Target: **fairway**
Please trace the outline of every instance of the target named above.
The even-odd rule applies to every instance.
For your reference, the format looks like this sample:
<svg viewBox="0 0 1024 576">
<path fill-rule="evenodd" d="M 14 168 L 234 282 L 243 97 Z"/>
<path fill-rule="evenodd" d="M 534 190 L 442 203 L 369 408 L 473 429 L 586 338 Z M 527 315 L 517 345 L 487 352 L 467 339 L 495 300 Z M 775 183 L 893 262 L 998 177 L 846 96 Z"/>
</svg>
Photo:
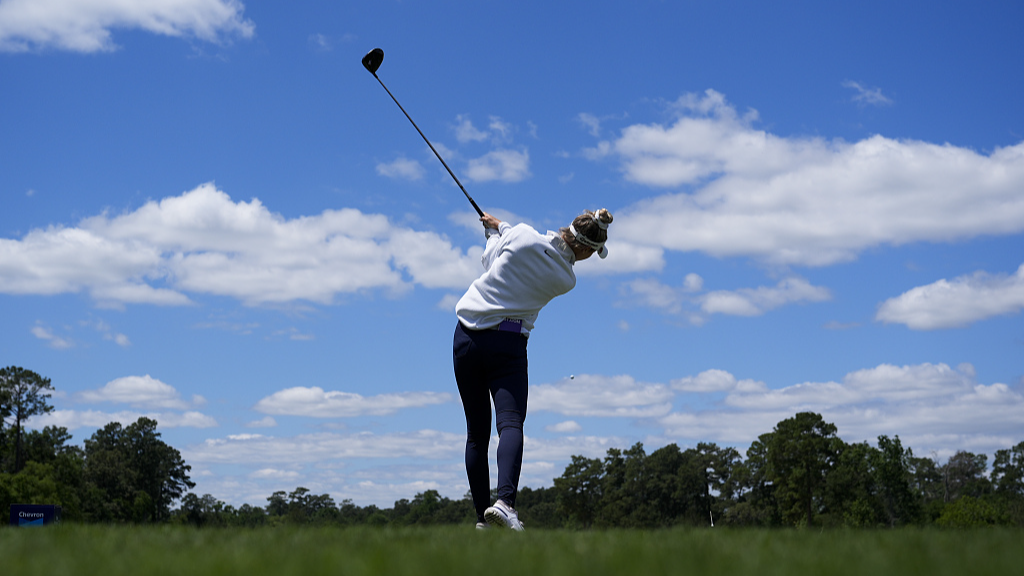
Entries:
<svg viewBox="0 0 1024 576">
<path fill-rule="evenodd" d="M 176 527 L 111 527 L 67 525 L 40 529 L 0 529 L 0 553 L 6 574 L 80 575 L 195 574 L 297 575 L 322 574 L 355 575 L 504 575 L 692 574 L 701 576 L 747 574 L 855 575 L 876 574 L 922 575 L 1007 574 L 1019 572 L 1024 556 L 1024 531 L 1004 529 L 949 531 L 908 529 L 888 531 L 707 530 L 681 529 L 650 531 L 594 531 L 536 530 L 518 534 L 505 531 L 475 531 L 470 527 L 390 528 L 309 528 L 199 529 Z"/>
</svg>

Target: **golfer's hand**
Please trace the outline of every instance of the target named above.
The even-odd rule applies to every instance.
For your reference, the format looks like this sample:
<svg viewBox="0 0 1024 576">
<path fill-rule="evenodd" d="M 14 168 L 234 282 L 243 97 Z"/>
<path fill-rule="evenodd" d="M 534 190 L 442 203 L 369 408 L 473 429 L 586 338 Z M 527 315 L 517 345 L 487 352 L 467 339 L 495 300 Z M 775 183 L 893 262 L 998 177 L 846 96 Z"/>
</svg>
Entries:
<svg viewBox="0 0 1024 576">
<path fill-rule="evenodd" d="M 498 230 L 500 225 L 502 221 L 495 217 L 487 213 L 485 213 L 480 219 L 486 230 L 488 228 Z"/>
</svg>

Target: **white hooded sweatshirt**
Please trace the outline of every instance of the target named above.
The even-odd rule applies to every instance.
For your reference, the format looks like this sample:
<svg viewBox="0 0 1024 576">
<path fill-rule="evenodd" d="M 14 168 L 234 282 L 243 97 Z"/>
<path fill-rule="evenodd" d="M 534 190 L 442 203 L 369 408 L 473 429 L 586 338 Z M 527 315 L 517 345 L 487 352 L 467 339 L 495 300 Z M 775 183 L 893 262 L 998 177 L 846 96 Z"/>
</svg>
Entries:
<svg viewBox="0 0 1024 576">
<path fill-rule="evenodd" d="M 573 289 L 576 283 L 573 267 L 575 255 L 557 232 L 550 231 L 544 236 L 525 223 L 514 226 L 502 221 L 498 230 L 488 229 L 486 246 L 481 261 L 486 271 L 472 284 L 456 306 L 456 314 L 464 327 L 478 330 L 495 328 L 505 320 L 522 320 L 521 334 L 528 335 L 532 329 L 540 311 L 550 300 Z"/>
</svg>

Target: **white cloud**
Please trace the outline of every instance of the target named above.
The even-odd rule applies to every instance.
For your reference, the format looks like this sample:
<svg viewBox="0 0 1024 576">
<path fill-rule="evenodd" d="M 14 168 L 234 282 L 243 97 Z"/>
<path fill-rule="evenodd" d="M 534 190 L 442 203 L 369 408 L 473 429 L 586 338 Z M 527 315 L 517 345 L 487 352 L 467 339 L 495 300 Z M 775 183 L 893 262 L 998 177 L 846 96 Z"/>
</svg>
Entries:
<svg viewBox="0 0 1024 576">
<path fill-rule="evenodd" d="M 254 34 L 254 24 L 243 16 L 244 5 L 238 0 L 166 0 L 142 2 L 127 2 L 120 0 L 4 0 L 0 5 L 0 51 L 22 51 L 51 48 L 81 52 L 111 51 L 117 48 L 111 38 L 113 29 L 140 29 L 151 33 L 175 37 L 196 38 L 204 41 L 220 43 L 233 36 L 248 38 Z"/>
<path fill-rule="evenodd" d="M 254 435 L 232 435 L 185 447 L 182 451 L 183 458 L 192 465 L 198 493 L 210 493 L 232 504 L 263 502 L 273 491 L 294 487 L 294 472 L 313 493 L 330 493 L 337 502 L 349 497 L 360 505 L 391 506 L 395 501 L 429 489 L 437 490 L 445 496 L 459 500 L 468 490 L 463 459 L 465 433 L 452 434 L 425 430 L 418 432 L 399 434 L 312 434 L 283 438 Z M 566 436 L 550 439 L 527 436 L 524 441 L 524 463 L 520 486 L 550 486 L 552 479 L 559 475 L 572 455 L 601 458 L 609 448 L 629 446 L 630 439 L 616 437 Z M 233 473 L 205 476 L 200 472 L 218 466 L 230 467 Z M 498 439 L 493 436 L 490 443 L 491 478 Z M 392 458 L 405 460 L 407 464 L 390 464 Z M 236 476 L 238 467 L 249 468 L 242 476 Z"/>
<path fill-rule="evenodd" d="M 457 115 L 454 129 L 457 141 L 463 144 L 473 142 L 482 142 L 490 140 L 495 144 L 510 142 L 515 127 L 498 116 L 490 115 L 488 121 L 488 130 L 484 131 L 475 127 L 468 115 Z M 531 131 L 535 132 L 536 127 L 531 124 Z"/>
<path fill-rule="evenodd" d="M 278 425 L 275 419 L 271 416 L 267 416 L 259 420 L 253 421 L 246 424 L 246 428 L 268 428 L 275 427 Z"/>
<path fill-rule="evenodd" d="M 385 216 L 366 214 L 354 209 L 328 210 L 319 215 L 287 219 L 271 212 L 257 200 L 236 203 L 209 183 L 181 195 L 148 202 L 134 211 L 112 217 L 106 214 L 85 219 L 75 228 L 55 227 L 32 230 L 20 240 L 0 239 L 0 294 L 49 294 L 87 292 L 100 304 L 146 303 L 178 306 L 192 302 L 185 292 L 233 297 L 249 305 L 305 300 L 328 304 L 339 294 L 379 288 L 397 294 L 413 286 L 402 277 L 407 271 L 412 282 L 431 287 L 464 289 L 478 274 L 479 246 L 463 254 L 445 237 L 392 225 Z"/>
<path fill-rule="evenodd" d="M 483 241 L 484 235 L 484 231 L 478 214 L 467 205 L 467 209 L 465 210 L 452 213 L 448 216 L 448 220 L 454 224 L 476 235 Z M 519 223 L 525 223 L 537 229 L 537 225 L 528 218 L 508 211 L 500 208 L 493 208 L 487 212 L 503 221 L 508 222 L 513 226 Z M 479 256 L 475 259 L 479 264 Z M 482 255 L 482 247 L 479 254 Z"/>
<path fill-rule="evenodd" d="M 683 300 L 680 289 L 670 286 L 652 278 L 639 278 L 629 282 L 625 286 L 630 296 L 635 303 L 672 314 L 679 314 L 683 309 Z"/>
<path fill-rule="evenodd" d="M 612 145 L 609 141 L 600 141 L 594 148 L 585 148 L 582 152 L 583 157 L 589 160 L 598 161 L 610 156 L 613 152 Z"/>
<path fill-rule="evenodd" d="M 189 298 L 176 290 L 164 288 L 155 288 L 147 284 L 136 283 L 122 280 L 121 284 L 112 284 L 92 285 L 90 292 L 92 297 L 105 307 L 120 308 L 125 304 L 148 304 L 166 306 L 179 306 L 193 304 Z"/>
<path fill-rule="evenodd" d="M 428 288 L 456 288 L 468 286 L 481 272 L 480 257 L 484 251 L 481 245 L 469 249 L 464 256 L 460 250 L 452 246 L 448 239 L 431 232 L 421 232 L 405 229 L 397 229 L 392 232 L 387 247 L 395 264 L 409 272 L 418 283 Z"/>
<path fill-rule="evenodd" d="M 376 166 L 376 170 L 378 174 L 391 178 L 415 181 L 422 179 L 425 174 L 425 170 L 419 162 L 402 157 L 400 157 L 389 163 L 381 163 Z"/>
<path fill-rule="evenodd" d="M 525 436 L 524 441 L 524 461 L 539 461 L 568 463 L 573 455 L 579 455 L 591 458 L 603 458 L 609 448 L 627 448 L 634 442 L 627 438 L 619 437 L 579 436 L 562 436 L 552 439 Z"/>
<path fill-rule="evenodd" d="M 80 402 L 93 403 L 107 402 L 128 404 L 136 408 L 151 409 L 171 409 L 186 410 L 195 406 L 204 404 L 205 400 L 200 396 L 194 396 L 192 402 L 187 402 L 181 399 L 178 391 L 173 387 L 148 375 L 123 377 L 113 380 L 97 390 L 88 390 L 75 395 Z"/>
<path fill-rule="evenodd" d="M 452 398 L 451 394 L 430 392 L 408 392 L 387 394 L 365 397 L 359 394 L 337 391 L 326 391 L 318 387 L 294 387 L 279 391 L 260 400 L 253 409 L 266 414 L 300 416 L 323 418 L 336 418 L 366 415 L 388 415 L 402 409 L 420 407 L 450 402 Z"/>
<path fill-rule="evenodd" d="M 642 278 L 631 281 L 624 286 L 628 295 L 635 303 L 673 314 L 687 314 L 692 322 L 700 324 L 702 317 L 691 310 L 695 308 L 706 314 L 721 314 L 741 316 L 757 316 L 774 309 L 792 303 L 825 301 L 831 298 L 830 290 L 812 285 L 806 280 L 798 277 L 791 277 L 783 280 L 773 287 L 743 288 L 735 290 L 722 290 L 700 293 L 703 288 L 703 279 L 695 274 L 687 274 L 681 287 L 667 285 L 652 278 Z"/>
<path fill-rule="evenodd" d="M 940 242 L 961 240 L 983 235 L 1015 234 L 1024 231 L 1024 143 L 982 154 L 966 148 L 875 136 L 853 143 L 816 138 L 779 136 L 753 128 L 756 112 L 740 115 L 719 93 L 708 90 L 703 96 L 687 95 L 676 102 L 681 116 L 671 125 L 652 124 L 627 126 L 617 140 L 600 142 L 589 154 L 595 158 L 613 156 L 619 159 L 626 179 L 648 186 L 670 188 L 695 187 L 693 191 L 675 192 L 639 202 L 616 214 L 616 238 L 678 251 L 699 251 L 719 257 L 748 256 L 774 263 L 819 266 L 854 259 L 859 252 L 872 247 L 924 241 Z"/>
<path fill-rule="evenodd" d="M 454 313 L 457 303 L 461 299 L 461 295 L 457 294 L 447 294 L 437 303 L 436 308 L 443 311 Z"/>
<path fill-rule="evenodd" d="M 529 155 L 527 150 L 498 149 L 490 152 L 479 158 L 469 160 L 466 172 L 467 178 L 475 182 L 499 181 L 509 183 L 519 182 L 531 176 L 529 169 Z"/>
<path fill-rule="evenodd" d="M 684 279 L 683 289 L 687 292 L 700 292 L 703 288 L 703 278 L 695 273 L 689 273 Z"/>
<path fill-rule="evenodd" d="M 1024 396 L 1002 383 L 987 385 L 977 383 L 973 367 L 966 364 L 953 369 L 946 364 L 925 364 L 904 366 L 884 365 L 849 373 L 839 382 L 808 382 L 770 390 L 761 382 L 749 381 L 743 386 L 730 387 L 735 378 L 726 372 L 716 371 L 674 381 L 674 387 L 694 392 L 729 392 L 720 408 L 694 412 L 673 412 L 660 420 L 668 437 L 744 444 L 753 441 L 758 435 L 771 431 L 775 424 L 802 411 L 816 412 L 837 426 L 839 436 L 847 441 L 873 440 L 879 435 L 899 435 L 906 445 L 921 453 L 939 449 L 949 451 L 968 445 L 991 451 L 1020 441 L 1019 434 L 1024 428 Z"/>
<path fill-rule="evenodd" d="M 215 427 L 219 425 L 214 418 L 196 411 L 189 411 L 181 413 L 169 412 L 147 412 L 123 411 L 112 413 L 90 410 L 85 411 L 69 410 L 54 410 L 53 412 L 31 418 L 27 424 L 30 428 L 39 429 L 49 426 L 58 426 L 73 430 L 80 428 L 101 428 L 111 422 L 117 422 L 125 426 L 135 423 L 141 416 L 156 420 L 161 428 L 176 428 L 181 427 L 204 428 Z"/>
<path fill-rule="evenodd" d="M 575 264 L 577 274 L 583 276 L 631 273 L 636 272 L 659 271 L 663 269 L 665 264 L 664 250 L 658 247 L 619 240 L 614 237 L 607 242 L 608 256 L 604 259 L 593 257 Z M 610 229 L 608 233 L 615 235 L 614 231 Z"/>
<path fill-rule="evenodd" d="M 163 304 L 188 304 L 187 296 L 164 289 L 157 289 L 139 282 L 145 276 L 159 274 L 162 270 L 160 254 L 156 247 L 138 242 L 122 242 L 108 238 L 89 229 L 51 227 L 32 230 L 21 240 L 0 239 L 0 292 L 12 294 L 36 294 L 49 295 L 79 291 L 88 286 L 96 299 L 114 298 L 119 301 L 135 302 L 143 300 Z"/>
<path fill-rule="evenodd" d="M 789 303 L 804 302 L 820 302 L 831 298 L 830 292 L 825 288 L 813 286 L 803 278 L 789 278 L 779 282 L 776 287 L 759 287 L 755 289 L 744 288 L 733 291 L 718 291 L 710 292 L 699 297 L 701 310 L 709 314 L 718 313 L 745 316 L 756 316 Z"/>
<path fill-rule="evenodd" d="M 888 323 L 899 323 L 916 330 L 929 330 L 962 327 L 978 321 L 997 316 L 1017 313 L 1024 308 L 1024 264 L 1012 275 L 993 275 L 982 272 L 956 278 L 951 281 L 943 279 L 931 284 L 914 288 L 897 297 L 887 300 L 881 304 L 876 315 L 876 320 Z"/>
<path fill-rule="evenodd" d="M 853 101 L 862 105 L 873 105 L 880 106 L 893 104 L 891 99 L 883 95 L 880 88 L 868 88 L 857 82 L 848 80 L 843 82 L 843 87 L 850 88 L 857 92 L 852 98 Z"/>
<path fill-rule="evenodd" d="M 486 141 L 489 137 L 489 134 L 476 128 L 467 115 L 458 115 L 456 118 L 457 123 L 455 127 L 455 133 L 457 141 L 461 143 Z"/>
<path fill-rule="evenodd" d="M 281 438 L 268 436 L 250 435 L 207 440 L 202 444 L 185 447 L 182 452 L 186 461 L 206 464 L 217 463 L 227 463 L 257 466 L 264 468 L 332 461 L 356 458 L 381 459 L 421 458 L 431 460 L 456 459 L 464 453 L 465 435 L 426 430 L 416 432 L 383 434 L 362 433 L 352 434 L 320 433 Z"/>
<path fill-rule="evenodd" d="M 250 474 L 250 478 L 262 479 L 281 480 L 294 481 L 300 478 L 300 473 L 296 471 L 283 470 L 279 470 L 271 468 L 265 468 L 256 471 Z"/>
<path fill-rule="evenodd" d="M 572 420 L 569 420 L 545 427 L 546 431 L 558 433 L 572 433 L 581 431 L 582 427 L 576 422 Z"/>
<path fill-rule="evenodd" d="M 574 455 L 602 459 L 610 448 L 626 448 L 641 440 L 649 451 L 673 441 L 683 446 L 702 440 L 744 448 L 779 422 L 803 410 L 815 411 L 838 426 L 838 435 L 847 442 L 874 441 L 879 434 L 896 435 L 918 455 L 938 454 L 949 457 L 957 448 L 986 453 L 1015 444 L 1024 425 L 1024 396 L 1003 384 L 980 384 L 971 365 L 922 364 L 905 366 L 883 365 L 851 372 L 837 381 L 806 382 L 771 390 L 763 381 L 737 378 L 729 372 L 714 369 L 673 380 L 670 385 L 638 383 L 630 376 L 585 375 L 531 388 L 531 409 L 598 418 L 646 418 L 640 423 L 659 432 L 640 437 L 578 435 L 582 427 L 573 419 L 550 425 L 545 430 L 554 437 L 525 436 L 522 486 L 548 486 Z M 432 430 L 402 433 L 318 433 L 279 438 L 257 434 L 235 434 L 186 447 L 182 455 L 198 470 L 221 465 L 250 469 L 231 486 L 218 487 L 226 495 L 251 494 L 260 501 L 298 476 L 314 493 L 331 492 L 337 500 L 347 498 L 384 505 L 432 488 L 449 497 L 460 498 L 467 490 L 463 463 L 464 431 L 450 433 Z M 686 393 L 688 404 L 701 404 L 701 395 L 722 399 L 713 409 L 669 412 L 674 396 Z M 492 436 L 489 455 L 492 468 L 498 439 Z M 400 466 L 387 462 L 392 458 L 409 462 Z M 204 484 L 200 490 L 216 494 Z"/>
<path fill-rule="evenodd" d="M 683 392 L 700 393 L 720 392 L 738 390 L 750 392 L 766 389 L 764 383 L 752 380 L 737 380 L 731 373 L 716 369 L 711 369 L 700 373 L 696 376 L 690 376 L 674 380 L 670 383 L 672 388 Z"/>
<path fill-rule="evenodd" d="M 650 384 L 638 382 L 628 375 L 612 376 L 603 376 L 583 374 L 570 379 L 564 379 L 557 383 L 531 386 L 530 395 L 530 410 L 555 412 L 568 416 L 590 416 L 648 418 L 663 416 L 670 411 L 673 394 L 669 388 L 662 384 Z"/>
</svg>

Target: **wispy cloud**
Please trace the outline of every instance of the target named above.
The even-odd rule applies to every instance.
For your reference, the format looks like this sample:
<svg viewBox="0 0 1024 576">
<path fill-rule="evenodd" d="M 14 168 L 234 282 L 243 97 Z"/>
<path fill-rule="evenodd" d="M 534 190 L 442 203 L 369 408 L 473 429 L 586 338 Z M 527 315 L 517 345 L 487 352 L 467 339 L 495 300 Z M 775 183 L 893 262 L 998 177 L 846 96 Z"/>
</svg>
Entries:
<svg viewBox="0 0 1024 576">
<path fill-rule="evenodd" d="M 31 328 L 30 332 L 37 338 L 46 342 L 52 348 L 60 350 L 71 348 L 76 344 L 70 339 L 61 337 L 54 334 L 51 329 L 39 324 Z"/>
<path fill-rule="evenodd" d="M 242 435 L 231 437 L 209 439 L 198 445 L 188 447 L 183 452 L 188 461 L 203 463 L 231 463 L 275 468 L 285 464 L 305 464 L 343 460 L 352 458 L 387 459 L 399 458 L 450 459 L 463 454 L 465 438 L 463 434 L 447 433 L 429 430 L 423 430 L 418 432 L 381 434 L 363 433 L 350 434 L 320 433 L 286 437 L 278 437 L 258 435 Z"/>
<path fill-rule="evenodd" d="M 671 286 L 652 278 L 641 278 L 633 280 L 624 285 L 626 296 L 632 303 L 652 308 L 670 314 L 688 316 L 693 323 L 700 324 L 706 315 L 719 314 L 738 316 L 759 316 L 769 311 L 789 304 L 825 301 L 831 299 L 831 292 L 826 288 L 812 285 L 805 279 L 793 276 L 780 281 L 774 286 L 728 290 L 703 291 L 704 281 L 700 276 L 692 273 L 686 276 L 681 286 Z"/>
<path fill-rule="evenodd" d="M 315 50 L 321 52 L 328 52 L 333 50 L 333 43 L 330 37 L 320 33 L 311 34 L 308 39 L 308 44 Z"/>
<path fill-rule="evenodd" d="M 293 387 L 275 393 L 260 400 L 254 407 L 256 411 L 267 414 L 329 418 L 351 417 L 363 415 L 388 415 L 403 409 L 427 406 L 450 402 L 453 396 L 446 393 L 420 392 L 408 392 L 378 395 L 366 397 L 359 394 L 339 391 L 326 391 L 319 387 Z"/>
<path fill-rule="evenodd" d="M 576 120 L 583 126 L 590 135 L 596 138 L 600 136 L 601 130 L 601 122 L 599 118 L 592 114 L 588 113 L 579 113 Z"/>
<path fill-rule="evenodd" d="M 892 105 L 894 101 L 882 94 L 881 89 L 876 87 L 870 88 L 866 87 L 858 82 L 848 80 L 843 82 L 843 87 L 849 88 L 855 90 L 856 94 L 852 97 L 853 101 L 861 105 L 885 106 Z"/>
<path fill-rule="evenodd" d="M 512 147 L 514 135 L 518 130 L 515 125 L 495 115 L 489 116 L 486 129 L 478 128 L 468 115 L 457 115 L 453 130 L 459 144 L 477 144 L 486 142 L 493 149 L 483 155 L 469 158 L 463 173 L 468 180 L 474 182 L 493 182 L 516 183 L 531 177 L 529 150 L 525 147 Z M 449 160 L 462 155 L 434 143 L 440 154 Z M 535 136 L 537 127 L 530 122 L 529 129 L 531 135 Z"/>
<path fill-rule="evenodd" d="M 97 332 L 101 334 L 104 340 L 112 341 L 122 347 L 128 347 L 132 344 L 130 340 L 125 334 L 114 331 L 108 323 L 101 319 L 91 319 L 82 322 L 82 325 L 94 328 Z"/>
<path fill-rule="evenodd" d="M 270 428 L 275 427 L 278 425 L 275 419 L 271 416 L 267 416 L 259 420 L 252 421 L 246 424 L 246 428 Z"/>
<path fill-rule="evenodd" d="M 145 417 L 155 420 L 161 428 L 177 428 L 181 427 L 200 428 L 218 427 L 217 421 L 212 417 L 197 411 L 175 412 L 147 412 L 131 411 L 105 412 L 93 410 L 80 411 L 76 410 L 59 409 L 52 412 L 31 418 L 28 422 L 29 427 L 39 429 L 49 426 L 58 426 L 73 430 L 81 428 L 101 428 L 111 422 L 117 422 L 125 426 L 135 423 L 140 417 Z"/>
<path fill-rule="evenodd" d="M 417 181 L 422 179 L 425 174 L 425 170 L 419 162 L 402 157 L 400 157 L 388 163 L 381 163 L 376 166 L 377 173 L 383 176 L 391 178 L 412 181 Z"/>
<path fill-rule="evenodd" d="M 499 181 L 508 183 L 519 182 L 530 177 L 529 164 L 529 152 L 525 149 L 518 150 L 500 149 L 489 152 L 481 157 L 469 160 L 466 172 L 467 178 L 475 182 Z"/>
<path fill-rule="evenodd" d="M 454 129 L 457 141 L 460 143 L 475 142 L 480 142 L 488 140 L 490 136 L 488 132 L 479 129 L 475 127 L 471 119 L 466 115 L 457 115 Z"/>
</svg>

